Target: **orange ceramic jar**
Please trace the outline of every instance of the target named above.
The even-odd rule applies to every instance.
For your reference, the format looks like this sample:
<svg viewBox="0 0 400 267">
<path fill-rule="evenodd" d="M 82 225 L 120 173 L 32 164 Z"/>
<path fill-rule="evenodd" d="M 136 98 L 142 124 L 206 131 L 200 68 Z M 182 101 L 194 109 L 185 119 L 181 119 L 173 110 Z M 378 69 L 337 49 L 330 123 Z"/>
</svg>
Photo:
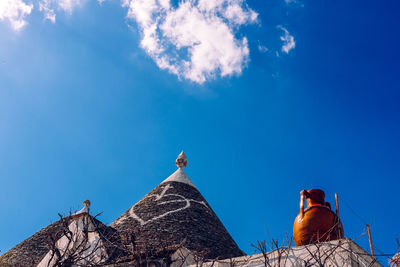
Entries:
<svg viewBox="0 0 400 267">
<path fill-rule="evenodd" d="M 295 218 L 293 233 L 294 231 L 294 239 L 296 246 L 298 246 L 338 239 L 344 237 L 343 228 L 339 218 L 336 215 L 331 209 L 329 203 L 324 201 L 325 195 L 321 189 L 312 189 L 308 191 L 305 190 L 301 191 L 300 211 L 299 215 Z M 307 209 L 304 210 L 304 200 L 307 199 Z"/>
</svg>

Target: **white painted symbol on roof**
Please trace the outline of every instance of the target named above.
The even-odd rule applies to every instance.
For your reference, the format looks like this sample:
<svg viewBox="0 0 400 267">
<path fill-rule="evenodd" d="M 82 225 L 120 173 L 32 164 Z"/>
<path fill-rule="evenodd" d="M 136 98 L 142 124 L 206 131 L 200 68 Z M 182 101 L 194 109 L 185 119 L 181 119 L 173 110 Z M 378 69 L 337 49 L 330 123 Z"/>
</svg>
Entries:
<svg viewBox="0 0 400 267">
<path fill-rule="evenodd" d="M 165 197 L 172 196 L 180 198 L 178 199 L 172 200 L 168 200 L 157 203 L 157 205 L 163 205 L 173 203 L 185 203 L 187 204 L 183 207 L 168 211 L 160 215 L 154 217 L 145 221 L 136 214 L 134 212 L 134 205 L 129 211 L 129 216 L 134 219 L 138 221 L 141 225 L 142 226 L 150 222 L 155 221 L 164 217 L 168 215 L 188 209 L 191 205 L 191 201 L 202 205 L 209 209 L 207 205 L 204 201 L 200 201 L 188 198 L 185 198 L 184 196 L 177 194 L 167 194 L 168 190 L 173 188 L 171 184 L 167 184 L 163 189 L 161 193 L 159 194 L 154 194 L 149 196 L 149 198 L 154 196 L 155 200 L 155 201 L 159 201 L 163 199 Z"/>
</svg>

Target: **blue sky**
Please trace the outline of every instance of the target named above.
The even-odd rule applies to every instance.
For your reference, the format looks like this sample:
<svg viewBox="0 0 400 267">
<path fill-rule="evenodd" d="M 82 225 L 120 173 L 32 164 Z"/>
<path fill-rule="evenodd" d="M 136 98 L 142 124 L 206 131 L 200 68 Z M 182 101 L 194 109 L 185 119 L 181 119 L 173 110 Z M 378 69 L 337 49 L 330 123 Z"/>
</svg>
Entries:
<svg viewBox="0 0 400 267">
<path fill-rule="evenodd" d="M 187 172 L 242 249 L 251 254 L 250 242 L 271 237 L 283 239 L 286 231 L 291 234 L 294 219 L 298 213 L 299 193 L 302 189 L 321 188 L 327 193 L 327 201 L 334 202 L 334 192 L 341 198 L 341 215 L 346 235 L 354 239 L 364 232 L 366 223 L 370 223 L 375 246 L 385 253 L 396 253 L 395 237 L 400 236 L 398 207 L 399 203 L 400 118 L 399 97 L 399 1 L 322 1 L 247 0 L 208 1 L 209 7 L 201 7 L 199 2 L 158 1 L 153 11 L 126 1 L 106 0 L 100 4 L 94 0 L 33 1 L 25 0 L 4 0 L 0 6 L 0 177 L 2 187 L 0 198 L 0 248 L 2 253 L 57 219 L 57 214 L 80 208 L 83 200 L 90 198 L 94 212 L 103 211 L 100 220 L 109 224 L 175 170 L 174 160 L 183 148 L 189 159 Z M 369 251 L 367 236 L 363 235 L 357 242 Z"/>
</svg>

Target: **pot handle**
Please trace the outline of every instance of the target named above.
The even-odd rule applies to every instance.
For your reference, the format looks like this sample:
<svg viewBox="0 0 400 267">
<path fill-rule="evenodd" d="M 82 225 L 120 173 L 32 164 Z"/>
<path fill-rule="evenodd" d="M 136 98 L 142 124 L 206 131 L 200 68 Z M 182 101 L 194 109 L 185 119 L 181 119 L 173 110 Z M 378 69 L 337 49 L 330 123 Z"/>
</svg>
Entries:
<svg viewBox="0 0 400 267">
<path fill-rule="evenodd" d="M 300 193 L 300 213 L 302 218 L 304 215 L 304 209 L 306 196 L 308 192 L 306 190 L 302 190 Z"/>
</svg>

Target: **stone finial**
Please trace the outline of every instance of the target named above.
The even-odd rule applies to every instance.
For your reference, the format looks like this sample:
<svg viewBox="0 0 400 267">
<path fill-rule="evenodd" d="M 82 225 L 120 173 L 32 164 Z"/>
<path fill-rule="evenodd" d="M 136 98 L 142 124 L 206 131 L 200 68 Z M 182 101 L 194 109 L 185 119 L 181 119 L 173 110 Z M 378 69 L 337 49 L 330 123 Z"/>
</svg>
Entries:
<svg viewBox="0 0 400 267">
<path fill-rule="evenodd" d="M 89 200 L 87 200 L 83 201 L 84 208 L 85 207 L 90 207 L 91 203 Z"/>
<path fill-rule="evenodd" d="M 89 200 L 85 200 L 84 202 L 83 200 L 83 208 L 79 211 L 72 215 L 74 215 L 89 214 L 89 210 L 90 204 L 91 204 Z"/>
<path fill-rule="evenodd" d="M 183 150 L 179 155 L 177 159 L 176 160 L 176 166 L 179 168 L 187 167 L 187 162 L 188 164 L 187 158 Z"/>
</svg>

